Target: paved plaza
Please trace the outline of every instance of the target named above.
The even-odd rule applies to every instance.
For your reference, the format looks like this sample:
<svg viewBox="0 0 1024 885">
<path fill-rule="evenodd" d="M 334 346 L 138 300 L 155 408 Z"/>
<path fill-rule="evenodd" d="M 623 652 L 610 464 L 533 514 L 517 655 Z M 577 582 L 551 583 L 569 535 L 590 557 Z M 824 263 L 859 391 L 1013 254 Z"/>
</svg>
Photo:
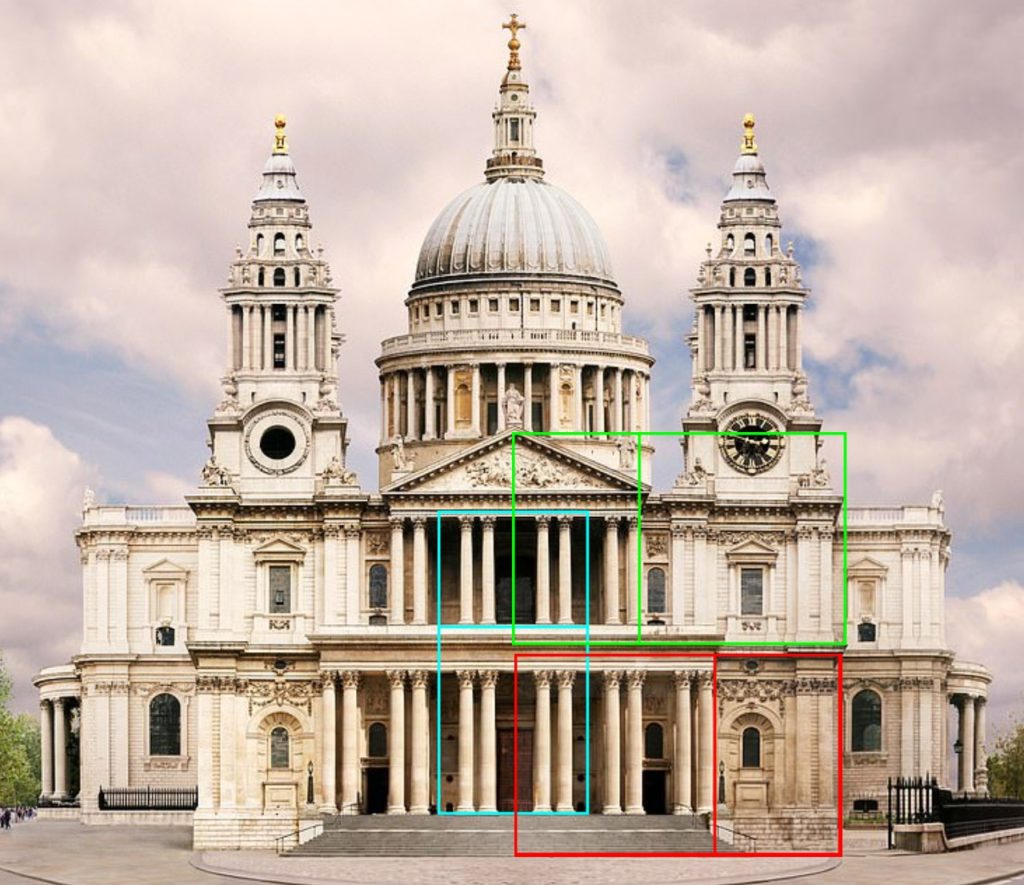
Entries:
<svg viewBox="0 0 1024 885">
<path fill-rule="evenodd" d="M 874 835 L 850 834 L 848 855 L 840 862 L 834 859 L 746 858 L 708 859 L 528 859 L 434 858 L 400 859 L 378 858 L 279 858 L 267 851 L 192 852 L 189 827 L 85 827 L 73 822 L 39 821 L 19 825 L 0 835 L 0 884 L 39 882 L 67 885 L 213 885 L 243 881 L 347 885 L 467 885 L 484 881 L 491 885 L 614 885 L 640 883 L 709 882 L 719 885 L 746 882 L 791 881 L 825 883 L 954 885 L 997 881 L 1024 874 L 1024 843 L 1013 843 L 947 855 L 921 856 L 883 852 Z"/>
</svg>

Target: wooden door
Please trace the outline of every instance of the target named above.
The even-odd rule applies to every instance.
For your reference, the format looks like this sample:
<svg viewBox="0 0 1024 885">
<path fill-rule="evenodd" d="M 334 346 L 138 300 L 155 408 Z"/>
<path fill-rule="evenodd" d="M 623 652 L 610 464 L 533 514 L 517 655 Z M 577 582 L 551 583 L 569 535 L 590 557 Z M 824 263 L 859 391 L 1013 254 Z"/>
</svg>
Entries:
<svg viewBox="0 0 1024 885">
<path fill-rule="evenodd" d="M 510 728 L 498 730 L 498 811 L 513 811 L 515 754 L 514 745 L 514 730 Z M 518 812 L 531 811 L 533 807 L 533 730 L 519 728 L 518 769 L 519 789 Z"/>
</svg>

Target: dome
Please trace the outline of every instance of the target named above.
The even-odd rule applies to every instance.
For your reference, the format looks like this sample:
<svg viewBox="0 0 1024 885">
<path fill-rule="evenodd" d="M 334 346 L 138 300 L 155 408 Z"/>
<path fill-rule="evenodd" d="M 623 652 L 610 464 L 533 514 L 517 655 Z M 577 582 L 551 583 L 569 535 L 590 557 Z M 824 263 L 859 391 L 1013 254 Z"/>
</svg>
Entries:
<svg viewBox="0 0 1024 885">
<path fill-rule="evenodd" d="M 536 177 L 498 177 L 468 189 L 457 197 L 440 213 L 428 232 L 420 251 L 414 286 L 444 278 L 469 278 L 483 274 L 508 275 L 537 274 L 574 277 L 615 285 L 607 246 L 594 220 L 578 202 L 562 190 Z"/>
</svg>

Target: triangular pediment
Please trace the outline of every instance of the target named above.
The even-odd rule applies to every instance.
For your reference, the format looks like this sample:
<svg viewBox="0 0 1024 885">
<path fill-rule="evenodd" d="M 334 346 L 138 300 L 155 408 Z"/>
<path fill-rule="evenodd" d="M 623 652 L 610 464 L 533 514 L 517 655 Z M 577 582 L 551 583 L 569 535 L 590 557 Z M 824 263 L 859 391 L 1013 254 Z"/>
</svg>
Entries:
<svg viewBox="0 0 1024 885">
<path fill-rule="evenodd" d="M 726 557 L 730 560 L 737 560 L 753 562 L 760 562 L 766 560 L 774 560 L 778 555 L 778 550 L 756 539 L 751 538 L 736 545 L 726 551 Z"/>
<path fill-rule="evenodd" d="M 517 495 L 539 492 L 637 492 L 637 482 L 634 474 L 617 471 L 544 438 L 517 436 L 515 444 L 515 490 Z M 511 493 L 513 468 L 511 433 L 506 432 L 463 450 L 457 454 L 397 480 L 383 490 L 387 493 Z"/>
<path fill-rule="evenodd" d="M 164 558 L 142 570 L 143 574 L 152 578 L 162 577 L 167 578 L 181 578 L 186 577 L 189 573 L 187 569 L 174 563 L 166 558 Z"/>
<path fill-rule="evenodd" d="M 253 553 L 257 555 L 304 555 L 307 550 L 283 538 L 274 538 L 254 550 Z"/>
<path fill-rule="evenodd" d="M 870 576 L 883 576 L 888 570 L 888 566 L 869 556 L 863 556 L 855 562 L 849 565 L 847 571 L 849 575 Z"/>
</svg>

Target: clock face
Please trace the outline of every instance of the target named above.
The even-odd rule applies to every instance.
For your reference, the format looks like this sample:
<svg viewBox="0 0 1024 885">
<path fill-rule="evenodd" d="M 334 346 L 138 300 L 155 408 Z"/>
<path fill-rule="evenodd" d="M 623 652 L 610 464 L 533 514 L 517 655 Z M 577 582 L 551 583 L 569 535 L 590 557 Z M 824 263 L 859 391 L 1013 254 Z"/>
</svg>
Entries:
<svg viewBox="0 0 1024 885">
<path fill-rule="evenodd" d="M 780 458 L 784 443 L 784 438 L 778 434 L 778 427 L 763 415 L 748 413 L 733 419 L 720 437 L 720 448 L 727 461 L 737 470 L 751 475 L 763 472 L 772 467 Z"/>
</svg>

